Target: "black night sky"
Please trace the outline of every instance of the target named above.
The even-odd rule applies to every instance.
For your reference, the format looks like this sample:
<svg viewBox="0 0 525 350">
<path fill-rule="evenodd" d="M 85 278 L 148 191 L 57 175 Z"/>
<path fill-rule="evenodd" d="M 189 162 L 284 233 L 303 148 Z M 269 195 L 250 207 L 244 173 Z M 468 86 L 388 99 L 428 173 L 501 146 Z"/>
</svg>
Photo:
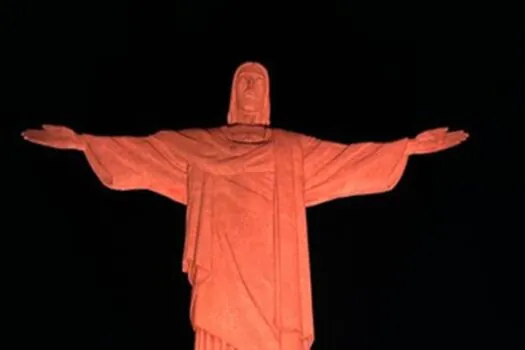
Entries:
<svg viewBox="0 0 525 350">
<path fill-rule="evenodd" d="M 12 1 L 8 7 L 3 52 L 1 141 L 5 159 L 2 168 L 4 202 L 2 236 L 7 259 L 3 290 L 8 290 L 9 331 L 18 347 L 29 348 L 29 344 L 58 349 L 192 349 L 193 335 L 189 321 L 190 287 L 181 269 L 185 208 L 158 195 L 142 191 L 116 192 L 101 186 L 81 153 L 48 149 L 24 142 L 19 132 L 45 123 L 66 125 L 79 132 L 103 135 L 145 135 L 157 130 L 218 126 L 225 123 L 233 71 L 243 60 L 258 60 L 268 68 L 271 80 L 272 125 L 338 142 L 390 141 L 441 126 L 466 130 L 472 135 L 466 144 L 438 154 L 413 157 L 399 186 L 391 193 L 337 200 L 308 210 L 316 334 L 313 350 L 456 349 L 524 349 L 523 253 L 520 205 L 522 124 L 525 113 L 525 41 L 522 11 L 502 5 L 453 5 L 435 1 L 415 6 L 406 2 L 348 4 L 338 0 L 287 8 L 252 2 L 186 1 L 168 2 L 32 2 Z"/>
</svg>

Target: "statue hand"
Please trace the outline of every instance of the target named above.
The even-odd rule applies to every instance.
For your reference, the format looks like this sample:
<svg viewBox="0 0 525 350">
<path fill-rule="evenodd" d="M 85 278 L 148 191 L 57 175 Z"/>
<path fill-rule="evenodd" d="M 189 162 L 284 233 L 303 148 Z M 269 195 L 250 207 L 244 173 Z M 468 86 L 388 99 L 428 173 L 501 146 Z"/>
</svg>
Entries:
<svg viewBox="0 0 525 350">
<path fill-rule="evenodd" d="M 409 146 L 409 150 L 410 154 L 426 154 L 441 151 L 456 146 L 465 141 L 470 135 L 462 130 L 450 132 L 449 133 L 448 128 L 438 128 L 423 132 L 416 136 L 416 138 L 411 140 Z"/>
<path fill-rule="evenodd" d="M 22 136 L 24 139 L 33 143 L 55 148 L 60 149 L 84 150 L 84 144 L 81 137 L 71 129 L 63 126 L 43 125 L 41 129 L 29 129 L 22 132 Z"/>
</svg>

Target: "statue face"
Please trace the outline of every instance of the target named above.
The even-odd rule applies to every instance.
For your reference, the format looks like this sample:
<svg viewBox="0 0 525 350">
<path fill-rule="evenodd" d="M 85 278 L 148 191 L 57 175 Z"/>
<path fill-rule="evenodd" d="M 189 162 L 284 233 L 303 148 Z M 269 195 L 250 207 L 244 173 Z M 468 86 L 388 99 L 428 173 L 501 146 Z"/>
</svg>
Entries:
<svg viewBox="0 0 525 350">
<path fill-rule="evenodd" d="M 245 112 L 258 112 L 262 111 L 266 94 L 266 84 L 264 75 L 263 75 L 255 69 L 247 66 L 247 69 L 241 71 L 238 76 L 235 87 L 237 98 L 238 107 Z"/>
</svg>

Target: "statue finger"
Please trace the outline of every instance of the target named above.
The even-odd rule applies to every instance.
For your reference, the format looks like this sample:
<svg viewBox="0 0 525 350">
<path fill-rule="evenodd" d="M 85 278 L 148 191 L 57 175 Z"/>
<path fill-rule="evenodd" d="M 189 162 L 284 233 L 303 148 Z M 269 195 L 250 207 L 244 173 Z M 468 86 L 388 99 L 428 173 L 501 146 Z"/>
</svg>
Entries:
<svg viewBox="0 0 525 350">
<path fill-rule="evenodd" d="M 449 129 L 448 127 L 442 127 L 438 128 L 432 129 L 428 132 L 432 134 L 437 134 L 439 135 L 447 133 Z"/>
</svg>

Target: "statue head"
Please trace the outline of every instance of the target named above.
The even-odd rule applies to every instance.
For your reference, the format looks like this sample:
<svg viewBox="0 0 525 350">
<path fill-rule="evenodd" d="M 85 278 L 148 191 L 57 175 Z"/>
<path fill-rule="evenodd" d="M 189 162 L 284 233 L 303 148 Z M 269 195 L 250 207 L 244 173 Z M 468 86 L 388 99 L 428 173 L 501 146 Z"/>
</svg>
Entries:
<svg viewBox="0 0 525 350">
<path fill-rule="evenodd" d="M 270 120 L 269 78 L 266 68 L 259 63 L 251 62 L 246 62 L 239 66 L 234 74 L 228 118 L 228 124 L 270 125 Z"/>
</svg>

